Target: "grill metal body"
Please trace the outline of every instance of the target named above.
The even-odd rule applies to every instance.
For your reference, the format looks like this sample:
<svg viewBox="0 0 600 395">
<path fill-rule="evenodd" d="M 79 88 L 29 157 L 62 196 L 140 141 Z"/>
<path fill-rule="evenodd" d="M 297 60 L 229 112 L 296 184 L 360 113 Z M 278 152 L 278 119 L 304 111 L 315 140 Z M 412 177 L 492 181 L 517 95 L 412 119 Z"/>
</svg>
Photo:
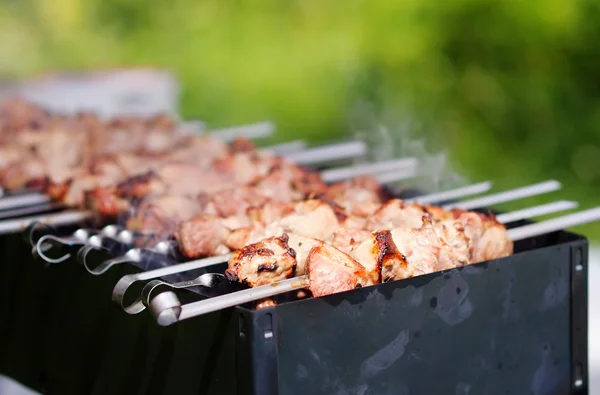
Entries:
<svg viewBox="0 0 600 395">
<path fill-rule="evenodd" d="M 557 232 L 516 243 L 516 254 L 506 258 L 405 280 L 323 297 L 280 304 L 272 308 L 253 310 L 242 306 L 190 319 L 169 327 L 159 327 L 149 314 L 128 315 L 110 301 L 111 289 L 121 276 L 139 270 L 130 264 L 117 267 L 100 277 L 91 276 L 73 261 L 45 268 L 31 256 L 30 247 L 17 235 L 2 235 L 0 275 L 0 372 L 38 391 L 50 394 L 395 394 L 473 393 L 484 394 L 587 394 L 587 239 L 572 233 Z M 194 300 L 198 296 L 190 292 L 181 296 Z"/>
</svg>

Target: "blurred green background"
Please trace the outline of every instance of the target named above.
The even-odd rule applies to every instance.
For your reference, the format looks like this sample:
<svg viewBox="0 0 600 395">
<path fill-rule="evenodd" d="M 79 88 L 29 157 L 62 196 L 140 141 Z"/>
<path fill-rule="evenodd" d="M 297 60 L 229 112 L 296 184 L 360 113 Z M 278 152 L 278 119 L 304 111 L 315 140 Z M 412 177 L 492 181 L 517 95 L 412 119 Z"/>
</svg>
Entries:
<svg viewBox="0 0 600 395">
<path fill-rule="evenodd" d="M 168 68 L 180 78 L 183 87 L 182 112 L 186 118 L 200 118 L 217 127 L 272 118 L 279 125 L 278 140 L 302 137 L 315 142 L 363 133 L 372 142 L 380 141 L 381 152 L 403 154 L 426 147 L 426 152 L 448 151 L 453 169 L 470 181 L 494 180 L 497 190 L 556 177 L 565 184 L 565 191 L 503 207 L 507 208 L 559 198 L 576 199 L 585 207 L 599 205 L 600 179 L 600 2 L 568 0 L 491 1 L 479 0 L 422 1 L 410 0 L 396 1 L 182 0 L 158 3 L 139 0 L 0 0 L 0 74 L 7 78 L 19 78 L 50 70 L 146 65 Z M 577 228 L 583 233 L 600 240 L 600 224 Z"/>
</svg>

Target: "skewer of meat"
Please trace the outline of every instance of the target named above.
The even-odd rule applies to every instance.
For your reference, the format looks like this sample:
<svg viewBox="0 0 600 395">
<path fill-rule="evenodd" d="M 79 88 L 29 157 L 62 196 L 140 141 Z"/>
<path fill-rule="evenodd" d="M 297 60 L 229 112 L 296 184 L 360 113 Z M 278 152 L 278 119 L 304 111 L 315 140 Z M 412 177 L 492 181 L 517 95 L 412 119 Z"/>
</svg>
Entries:
<svg viewBox="0 0 600 395">
<path fill-rule="evenodd" d="M 364 234 L 365 229 L 379 229 L 403 227 L 420 227 L 424 215 L 431 214 L 435 221 L 449 220 L 452 216 L 462 214 L 470 232 L 471 227 L 470 223 L 478 223 L 474 215 L 457 211 L 451 213 L 440 207 L 410 203 L 397 199 L 385 201 L 380 185 L 371 178 L 358 178 L 351 181 L 334 185 L 326 191 L 320 204 L 310 203 L 298 203 L 295 208 L 288 202 L 267 202 L 258 207 L 251 208 L 245 214 L 242 210 L 227 218 L 211 215 L 202 215 L 183 222 L 179 225 L 175 237 L 179 242 L 182 253 L 189 258 L 197 258 L 224 253 L 227 248 L 235 250 L 264 238 L 287 232 L 296 233 L 295 229 L 305 223 L 320 227 L 323 232 L 327 229 L 327 238 L 332 236 L 334 240 L 356 240 L 358 235 Z M 488 199 L 493 198 L 500 202 L 548 192 L 558 187 L 555 180 L 529 187 L 516 189 L 514 195 L 509 192 L 490 195 Z M 304 235 L 320 238 L 305 230 Z M 344 229 L 333 234 L 336 228 Z M 310 206 L 313 211 L 305 209 Z"/>
<path fill-rule="evenodd" d="M 284 280 L 280 282 L 256 287 L 225 295 L 183 305 L 182 306 L 174 292 L 165 292 L 152 299 L 149 306 L 152 314 L 160 325 L 166 326 L 189 318 L 234 306 L 261 300 L 291 291 L 302 289 L 309 289 L 314 295 L 325 295 L 342 290 L 349 290 L 369 282 L 364 266 L 326 245 L 319 245 L 314 247 L 309 255 L 307 275 L 300 276 Z M 579 225 L 600 220 L 600 206 L 592 209 L 526 226 L 511 229 L 509 237 L 512 242 L 544 234 Z M 284 247 L 276 246 L 277 252 L 288 259 Z M 332 285 L 331 279 L 336 284 L 344 285 Z M 336 278 L 342 281 L 335 282 Z"/>
<path fill-rule="evenodd" d="M 228 145 L 217 137 L 221 137 L 228 141 L 233 140 L 240 136 L 259 138 L 271 134 L 274 128 L 272 123 L 264 123 L 215 131 L 215 135 L 189 136 L 175 119 L 162 115 L 146 119 L 138 118 L 119 118 L 106 122 L 90 114 L 81 114 L 69 117 L 50 114 L 33 105 L 13 100 L 0 110 L 0 125 L 4 132 L 3 136 L 11 135 L 0 148 L 0 179 L 5 188 L 14 189 L 26 186 L 35 186 L 47 177 L 53 177 L 59 182 L 73 173 L 71 169 L 75 167 L 84 167 L 88 161 L 94 157 L 127 153 L 150 157 L 154 157 L 192 148 L 196 158 L 201 158 L 226 152 Z"/>
<path fill-rule="evenodd" d="M 136 313 L 144 309 L 143 303 L 147 304 L 148 300 L 138 300 L 131 305 L 127 306 L 123 305 L 123 296 L 127 291 L 131 284 L 137 281 L 148 280 L 176 273 L 180 273 L 192 270 L 205 269 L 218 263 L 227 262 L 232 258 L 232 254 L 202 259 L 155 270 L 134 275 L 125 276 L 116 285 L 113 292 L 113 299 L 123 307 L 128 313 Z M 578 205 L 573 202 L 568 202 L 560 201 L 555 203 L 538 206 L 501 215 L 508 221 L 525 219 L 570 209 Z M 302 238 L 297 235 L 288 238 L 288 244 L 297 248 L 296 256 L 306 256 L 308 247 L 309 251 L 312 245 L 310 241 L 306 242 L 306 237 Z M 149 297 L 156 285 L 160 285 L 159 282 L 156 281 L 148 283 L 143 294 Z M 343 246 L 356 246 L 361 244 L 352 242 L 341 243 L 337 241 L 333 243 L 339 248 L 343 250 Z M 355 252 L 359 255 L 372 249 L 363 246 L 362 250 Z M 363 237 L 367 238 L 372 234 L 362 231 Z M 391 276 L 390 272 L 384 270 L 382 272 L 384 276 Z M 460 236 L 460 225 L 458 229 L 450 229 L 450 231 L 454 230 Z M 462 254 L 471 253 L 463 248 Z M 458 247 L 462 241 L 459 236 L 458 241 Z M 378 234 L 380 239 L 384 235 Z M 345 252 L 352 252 L 352 248 Z"/>
</svg>

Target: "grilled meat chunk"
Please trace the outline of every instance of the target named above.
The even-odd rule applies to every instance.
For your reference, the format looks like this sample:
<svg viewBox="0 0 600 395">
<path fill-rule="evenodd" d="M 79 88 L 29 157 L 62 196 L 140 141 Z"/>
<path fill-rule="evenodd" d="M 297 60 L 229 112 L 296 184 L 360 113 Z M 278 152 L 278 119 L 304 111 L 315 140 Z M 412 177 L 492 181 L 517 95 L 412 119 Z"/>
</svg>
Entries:
<svg viewBox="0 0 600 395">
<path fill-rule="evenodd" d="M 476 263 L 499 258 L 513 254 L 513 243 L 509 238 L 505 227 L 496 221 L 494 217 L 485 215 L 480 213 L 461 211 L 455 211 L 454 215 L 458 221 L 462 224 L 466 235 L 470 241 L 471 262 Z"/>
<path fill-rule="evenodd" d="M 199 212 L 200 207 L 197 201 L 188 198 L 172 196 L 163 196 L 159 197 L 146 199 L 136 208 L 134 213 L 127 219 L 126 226 L 130 229 L 144 233 L 154 234 L 157 238 L 167 238 L 175 232 L 178 226 L 182 221 L 190 219 Z"/>
<path fill-rule="evenodd" d="M 235 281 L 239 281 L 253 287 L 269 284 L 286 279 L 292 276 L 296 267 L 296 256 L 295 251 L 288 246 L 288 238 L 285 234 L 280 237 L 271 237 L 245 247 L 233 253 L 228 263 L 228 268 L 225 273 L 228 279 Z"/>
<path fill-rule="evenodd" d="M 345 208 L 348 214 L 364 217 L 371 215 L 377 210 L 386 197 L 381 184 L 373 177 L 366 176 L 359 177 L 332 185 L 325 194 L 326 198 Z"/>
<path fill-rule="evenodd" d="M 370 236 L 371 232 L 365 229 L 348 227 L 344 227 L 342 228 L 338 228 L 334 233 L 332 237 L 331 244 L 335 247 L 347 254 L 351 255 L 355 248 L 359 246 L 361 242 L 362 242 Z"/>
<path fill-rule="evenodd" d="M 403 227 L 410 228 L 421 228 L 423 216 L 427 214 L 419 204 L 407 203 L 399 199 L 393 199 L 386 202 L 380 206 L 369 219 L 366 226 L 370 229 L 390 229 Z"/>
<path fill-rule="evenodd" d="M 314 297 L 317 297 L 346 291 L 372 284 L 372 280 L 363 266 L 351 257 L 332 246 L 325 243 L 321 243 L 311 249 L 306 262 L 307 270 L 307 275 L 310 282 L 310 289 Z"/>
<path fill-rule="evenodd" d="M 202 215 L 180 223 L 174 237 L 179 243 L 179 249 L 186 257 L 194 259 L 214 255 L 221 255 L 231 251 L 224 245 L 225 241 L 229 234 L 229 230 L 224 227 L 222 222 L 219 218 L 211 216 Z"/>
</svg>

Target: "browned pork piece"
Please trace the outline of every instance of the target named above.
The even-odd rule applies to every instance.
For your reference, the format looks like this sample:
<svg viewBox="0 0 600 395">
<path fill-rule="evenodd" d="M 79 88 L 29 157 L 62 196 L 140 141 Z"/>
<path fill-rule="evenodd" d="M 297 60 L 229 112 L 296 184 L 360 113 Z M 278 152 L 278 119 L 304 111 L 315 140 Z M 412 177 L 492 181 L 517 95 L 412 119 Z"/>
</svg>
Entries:
<svg viewBox="0 0 600 395">
<path fill-rule="evenodd" d="M 196 200 L 184 197 L 170 196 L 160 196 L 158 197 L 146 198 L 133 212 L 126 222 L 127 228 L 133 230 L 143 233 L 152 234 L 158 239 L 165 239 L 171 236 L 175 231 L 180 222 L 190 219 L 200 208 Z"/>
<path fill-rule="evenodd" d="M 162 155 L 185 145 L 190 138 L 179 131 L 174 120 L 163 115 L 148 119 L 121 118 L 110 122 L 103 122 L 94 115 L 84 114 L 69 117 L 53 115 L 29 109 L 27 105 L 9 104 L 0 109 L 0 125 L 11 137 L 3 144 L 0 162 L 0 184 L 5 188 L 14 189 L 30 186 L 43 187 L 50 183 L 53 189 L 58 186 L 64 188 L 80 177 L 87 177 L 85 184 L 90 185 L 88 173 L 93 173 L 88 169 L 98 157 L 127 153 L 146 156 Z M 20 113 L 30 114 L 30 121 L 23 119 Z"/>
<path fill-rule="evenodd" d="M 98 210 L 99 215 L 108 216 L 119 214 L 113 210 L 126 208 L 132 199 L 152 195 L 195 196 L 199 193 L 219 190 L 234 183 L 231 175 L 205 171 L 218 154 L 225 152 L 222 148 L 228 146 L 211 138 L 200 137 L 191 139 L 194 143 L 174 151 L 162 154 L 139 154 L 125 153 L 104 155 L 90 160 L 86 166 L 73 169 L 64 182 L 53 176 L 47 180 L 45 190 L 51 197 L 70 206 L 81 207 L 85 201 L 89 209 Z M 198 140 L 206 144 L 205 151 L 196 147 Z M 118 205 L 110 203 L 116 201 L 122 203 Z M 190 147 L 195 148 L 194 152 L 190 151 Z M 101 199 L 108 201 L 95 201 Z"/>
<path fill-rule="evenodd" d="M 280 237 L 271 237 L 245 247 L 233 253 L 228 263 L 226 275 L 230 280 L 238 281 L 251 286 L 256 286 L 275 283 L 296 275 L 307 274 L 310 281 L 310 289 L 315 297 L 327 294 L 349 290 L 363 286 L 372 285 L 377 283 L 369 274 L 365 268 L 351 257 L 332 246 L 315 239 L 308 239 L 308 252 L 301 259 L 303 268 L 298 268 L 300 262 L 294 249 L 290 248 L 288 235 L 284 234 Z"/>
<path fill-rule="evenodd" d="M 312 248 L 306 262 L 307 268 L 307 274 L 310 284 L 309 288 L 315 297 L 342 292 L 369 285 L 375 284 L 372 278 L 362 265 L 351 257 L 332 246 L 325 243 L 324 243 Z"/>
<path fill-rule="evenodd" d="M 289 248 L 293 249 L 296 254 L 296 269 L 294 273 L 279 273 L 276 281 L 306 273 L 310 281 L 310 287 L 314 297 L 352 289 L 358 284 L 362 286 L 407 278 L 506 256 L 512 253 L 512 245 L 503 226 L 490 217 L 477 213 L 455 211 L 447 213 L 436 211 L 437 221 L 433 221 L 430 213 L 421 212 L 420 224 L 414 218 L 415 227 L 408 226 L 402 212 L 388 209 L 398 204 L 386 208 L 396 216 L 401 216 L 400 227 L 375 230 L 338 228 L 328 237 L 314 237 L 314 228 L 307 227 L 310 231 L 300 236 L 289 229 L 273 228 L 271 238 L 284 233 Z M 255 274 L 257 270 L 257 263 L 251 259 L 243 261 L 233 257 L 229 265 L 239 271 L 244 266 L 246 275 Z M 418 212 L 416 205 L 404 205 L 411 216 Z M 393 224 L 397 217 L 387 219 L 380 215 L 379 219 Z M 250 238 L 250 247 L 262 242 Z"/>
<path fill-rule="evenodd" d="M 288 238 L 285 234 L 279 237 L 272 237 L 251 245 L 245 247 L 235 252 L 232 256 L 229 262 L 228 268 L 225 273 L 228 279 L 235 281 L 239 281 L 250 286 L 257 286 L 269 284 L 291 277 L 295 271 L 296 265 L 296 256 L 295 251 L 287 246 Z"/>
<path fill-rule="evenodd" d="M 386 195 L 381 184 L 373 177 L 366 176 L 354 178 L 348 181 L 335 184 L 328 188 L 325 197 L 338 205 L 344 207 L 348 214 L 363 217 L 371 215 L 380 207 L 381 203 L 385 201 Z"/>
<path fill-rule="evenodd" d="M 339 226 L 339 222 L 335 212 L 330 205 L 318 198 L 286 205 L 269 202 L 262 206 L 251 209 L 252 215 L 235 215 L 225 218 L 205 214 L 196 216 L 190 220 L 181 222 L 175 234 L 181 252 L 188 258 L 196 258 L 221 254 L 227 252 L 222 246 L 225 246 L 232 250 L 242 248 L 246 245 L 252 244 L 262 239 L 287 233 L 293 234 L 294 238 L 299 237 L 310 237 L 328 239 Z M 269 215 L 273 215 L 276 210 L 278 216 L 274 222 L 264 224 L 259 221 Z"/>
<path fill-rule="evenodd" d="M 115 201 L 123 199 L 129 200 L 133 197 L 138 199 L 147 196 L 164 195 L 197 197 L 206 205 L 206 214 L 218 215 L 224 217 L 244 213 L 249 207 L 262 204 L 271 199 L 278 201 L 294 201 L 304 198 L 308 191 L 320 192 L 325 184 L 309 176 L 308 172 L 291 163 L 283 162 L 278 158 L 256 152 L 243 152 L 216 159 L 208 168 L 195 164 L 175 162 L 158 162 L 154 169 L 145 175 L 132 177 L 114 186 L 106 186 L 104 191 L 92 191 L 89 195 L 88 205 L 93 208 L 112 207 L 102 202 L 92 202 L 94 197 Z M 99 215 L 109 215 L 114 214 L 100 211 Z M 299 184 L 302 190 L 295 188 Z"/>
</svg>

